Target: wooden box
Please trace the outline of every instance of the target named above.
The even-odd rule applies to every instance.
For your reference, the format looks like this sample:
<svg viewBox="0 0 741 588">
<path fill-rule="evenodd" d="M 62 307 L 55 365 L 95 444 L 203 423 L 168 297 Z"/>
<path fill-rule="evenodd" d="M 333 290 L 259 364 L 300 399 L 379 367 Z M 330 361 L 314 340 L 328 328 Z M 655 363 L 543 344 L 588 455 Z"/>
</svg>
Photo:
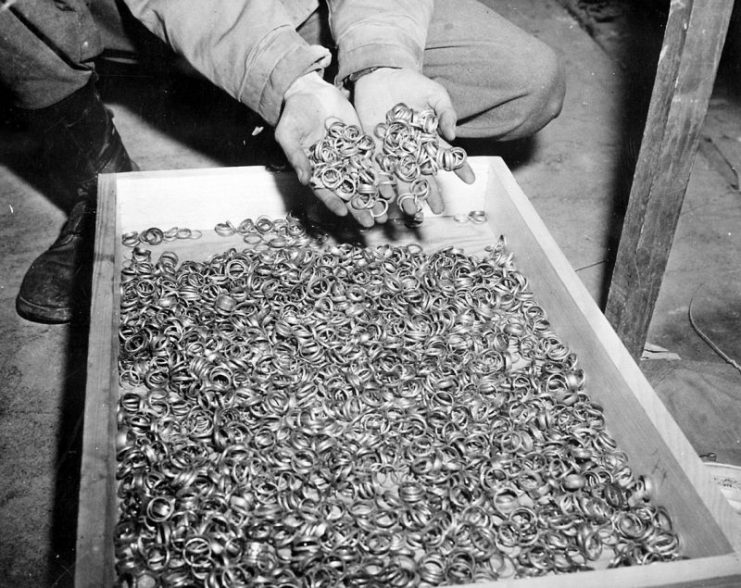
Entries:
<svg viewBox="0 0 741 588">
<path fill-rule="evenodd" d="M 589 395 L 604 407 L 608 429 L 629 456 L 635 473 L 649 475 L 657 487 L 656 502 L 667 507 L 682 538 L 685 560 L 644 566 L 498 582 L 492 585 L 537 586 L 663 586 L 692 585 L 741 586 L 741 546 L 737 518 L 686 439 L 648 383 L 580 281 L 507 168 L 500 158 L 471 158 L 478 181 L 467 187 L 453 177 L 442 178 L 446 196 L 446 212 L 441 217 L 428 217 L 418 231 L 410 231 L 397 221 L 355 236 L 373 244 L 387 242 L 417 242 L 429 250 L 452 244 L 475 254 L 504 234 L 515 256 L 516 266 L 529 278 L 531 287 L 557 333 L 577 354 L 587 377 Z M 90 334 L 77 545 L 76 586 L 98 588 L 114 584 L 113 528 L 115 524 L 115 456 L 119 282 L 119 271 L 125 251 L 120 239 L 123 232 L 177 226 L 204 232 L 200 240 L 177 240 L 166 244 L 184 259 L 202 259 L 240 243 L 214 235 L 213 226 L 228 220 L 237 225 L 242 219 L 263 214 L 278 217 L 303 205 L 314 207 L 315 199 L 289 174 L 272 174 L 259 167 L 134 173 L 101 176 Z M 457 223 L 452 216 L 472 210 L 486 210 L 485 224 Z"/>
</svg>

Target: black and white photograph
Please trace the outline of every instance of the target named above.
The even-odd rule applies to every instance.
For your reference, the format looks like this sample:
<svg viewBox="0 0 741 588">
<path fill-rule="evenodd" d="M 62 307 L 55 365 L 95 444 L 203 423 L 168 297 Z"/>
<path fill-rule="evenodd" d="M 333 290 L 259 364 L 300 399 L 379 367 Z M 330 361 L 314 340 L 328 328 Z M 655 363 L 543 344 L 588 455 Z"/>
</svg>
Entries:
<svg viewBox="0 0 741 588">
<path fill-rule="evenodd" d="M 584 588 L 741 587 L 741 4 L 732 0 L 0 0 L 0 566 L 0 588 Z"/>
</svg>

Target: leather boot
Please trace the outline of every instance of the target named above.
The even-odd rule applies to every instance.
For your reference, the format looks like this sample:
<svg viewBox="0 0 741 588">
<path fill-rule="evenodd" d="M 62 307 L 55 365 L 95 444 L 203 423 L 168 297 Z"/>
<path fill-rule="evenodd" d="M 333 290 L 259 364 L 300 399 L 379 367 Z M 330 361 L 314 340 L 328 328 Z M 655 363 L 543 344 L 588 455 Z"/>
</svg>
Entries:
<svg viewBox="0 0 741 588">
<path fill-rule="evenodd" d="M 29 320 L 46 323 L 68 323 L 75 317 L 84 317 L 85 305 L 90 284 L 95 222 L 95 211 L 89 200 L 80 200 L 73 208 L 57 239 L 50 248 L 34 260 L 23 279 L 19 294 L 16 299 L 16 308 L 19 315 Z"/>
<path fill-rule="evenodd" d="M 29 128 L 41 139 L 43 160 L 56 189 L 61 190 L 64 208 L 70 211 L 68 219 L 53 245 L 32 263 L 23 280 L 16 301 L 17 312 L 26 319 L 46 323 L 65 323 L 77 316 L 83 318 L 87 315 L 92 264 L 98 174 L 130 171 L 136 167 L 130 159 L 114 126 L 110 112 L 106 110 L 91 80 L 89 84 L 56 105 L 28 113 Z"/>
</svg>

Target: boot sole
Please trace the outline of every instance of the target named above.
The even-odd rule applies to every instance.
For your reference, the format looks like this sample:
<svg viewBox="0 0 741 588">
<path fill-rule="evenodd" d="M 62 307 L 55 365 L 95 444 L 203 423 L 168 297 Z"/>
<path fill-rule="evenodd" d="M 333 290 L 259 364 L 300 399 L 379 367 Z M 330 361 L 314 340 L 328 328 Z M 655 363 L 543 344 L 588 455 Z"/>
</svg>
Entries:
<svg viewBox="0 0 741 588">
<path fill-rule="evenodd" d="M 16 310 L 19 316 L 29 321 L 48 324 L 63 324 L 71 322 L 74 314 L 72 308 L 52 308 L 44 307 L 23 299 L 20 296 L 16 298 Z"/>
</svg>

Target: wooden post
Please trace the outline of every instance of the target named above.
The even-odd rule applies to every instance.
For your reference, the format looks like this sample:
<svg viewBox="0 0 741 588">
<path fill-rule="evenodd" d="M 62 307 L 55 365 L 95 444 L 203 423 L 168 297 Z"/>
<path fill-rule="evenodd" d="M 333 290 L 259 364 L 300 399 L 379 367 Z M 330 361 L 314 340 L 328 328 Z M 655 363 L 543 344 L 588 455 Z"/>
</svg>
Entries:
<svg viewBox="0 0 741 588">
<path fill-rule="evenodd" d="M 668 259 L 715 78 L 733 6 L 733 0 L 672 0 L 642 141 L 608 295 L 605 314 L 633 356 L 640 358 Z"/>
</svg>

